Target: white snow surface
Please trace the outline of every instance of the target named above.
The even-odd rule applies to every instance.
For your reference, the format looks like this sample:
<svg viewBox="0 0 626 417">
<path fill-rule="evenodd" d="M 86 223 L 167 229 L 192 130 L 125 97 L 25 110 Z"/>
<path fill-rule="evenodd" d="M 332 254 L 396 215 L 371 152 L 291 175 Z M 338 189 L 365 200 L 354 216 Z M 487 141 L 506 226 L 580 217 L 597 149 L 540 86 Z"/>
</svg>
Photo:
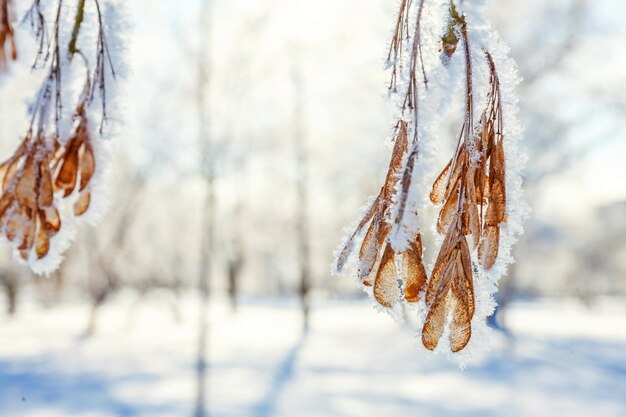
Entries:
<svg viewBox="0 0 626 417">
<path fill-rule="evenodd" d="M 626 413 L 626 309 L 624 300 L 602 302 L 591 310 L 573 301 L 541 301 L 513 303 L 505 316 L 513 336 L 510 340 L 498 333 L 492 351 L 464 372 L 441 356 L 427 355 L 420 351 L 413 327 L 398 324 L 372 310 L 367 300 L 315 302 L 308 333 L 302 334 L 298 304 L 288 300 L 246 300 L 234 315 L 223 301 L 214 300 L 210 322 L 209 410 L 212 416 L 297 416 L 356 417 L 381 416 L 582 417 L 623 417 Z M 134 293 L 125 293 L 103 306 L 99 328 L 92 338 L 79 337 L 87 319 L 88 305 L 79 301 L 48 309 L 25 299 L 16 318 L 0 317 L 0 415 L 16 417 L 97 417 L 132 416 L 168 417 L 193 415 L 195 341 L 197 299 L 183 295 L 179 322 L 174 319 L 167 295 L 153 294 L 139 303 Z"/>
</svg>

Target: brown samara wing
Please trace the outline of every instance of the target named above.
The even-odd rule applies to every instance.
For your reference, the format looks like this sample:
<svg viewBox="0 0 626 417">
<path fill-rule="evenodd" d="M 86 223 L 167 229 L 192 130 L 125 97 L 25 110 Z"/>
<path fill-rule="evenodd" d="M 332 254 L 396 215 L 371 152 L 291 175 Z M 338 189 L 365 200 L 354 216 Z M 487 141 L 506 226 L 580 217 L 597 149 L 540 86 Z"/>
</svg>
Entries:
<svg viewBox="0 0 626 417">
<path fill-rule="evenodd" d="M 506 201 L 505 176 L 505 160 L 502 141 L 501 139 L 496 146 L 491 159 L 489 183 L 490 190 L 489 203 L 493 206 L 492 217 L 486 220 L 490 222 L 490 224 L 494 225 L 499 223 L 505 221 Z"/>
<path fill-rule="evenodd" d="M 497 178 L 499 178 L 504 184 L 505 174 L 505 157 L 503 145 L 503 141 L 504 140 L 500 139 L 495 146 L 493 154 L 491 156 L 491 167 Z"/>
<path fill-rule="evenodd" d="M 0 180 L 1 178 L 3 183 L 5 178 L 8 171 L 9 166 L 12 161 L 12 159 L 10 159 L 5 161 L 0 164 Z"/>
<path fill-rule="evenodd" d="M 472 275 L 471 260 L 469 259 L 469 251 L 466 240 L 463 238 L 459 244 L 460 255 L 456 259 L 454 276 L 451 289 L 452 295 L 455 301 L 452 310 L 452 322 L 450 328 L 450 348 L 453 352 L 457 352 L 463 349 L 468 343 L 472 333 L 471 321 L 474 314 L 474 294 L 472 280 Z"/>
<path fill-rule="evenodd" d="M 468 216 L 470 233 L 472 234 L 474 244 L 476 247 L 479 243 L 481 232 L 481 220 L 479 211 L 475 185 L 474 182 L 475 175 L 473 170 L 469 170 L 466 175 L 466 189 L 467 203 L 466 212 Z"/>
<path fill-rule="evenodd" d="M 45 219 L 44 226 L 50 236 L 54 234 L 60 230 L 61 225 L 61 221 L 59 213 L 56 207 L 52 206 L 44 208 L 40 210 L 40 215 Z"/>
<path fill-rule="evenodd" d="M 22 142 L 12 157 L 7 160 L 0 165 L 0 178 L 2 178 L 2 191 L 6 191 L 10 185 L 14 178 L 21 158 L 26 152 L 26 145 L 27 141 L 25 138 Z"/>
<path fill-rule="evenodd" d="M 48 163 L 45 159 L 39 162 L 39 182 L 38 199 L 39 207 L 48 207 L 52 205 L 53 201 L 53 193 L 52 178 Z"/>
<path fill-rule="evenodd" d="M 352 252 L 354 245 L 354 240 L 356 236 L 360 233 L 365 226 L 373 217 L 378 207 L 381 198 L 381 194 L 379 194 L 368 210 L 359 223 L 357 227 L 348 240 L 345 245 L 337 259 L 336 270 L 340 272 L 342 271 L 349 257 Z"/>
<path fill-rule="evenodd" d="M 0 197 L 0 219 L 2 219 L 9 208 L 13 205 L 14 201 L 14 198 L 12 194 L 6 193 Z"/>
<path fill-rule="evenodd" d="M 25 216 L 26 220 L 23 226 L 22 231 L 23 234 L 21 243 L 19 247 L 20 253 L 24 259 L 28 259 L 28 252 L 32 249 L 35 239 L 36 235 L 37 223 L 37 219 L 30 209 L 25 209 Z"/>
<path fill-rule="evenodd" d="M 452 352 L 458 352 L 466 347 L 471 337 L 471 320 L 467 304 L 463 303 L 457 298 L 452 311 L 453 316 L 450 328 L 450 336 L 449 334 L 450 345 Z"/>
<path fill-rule="evenodd" d="M 484 187 L 482 191 L 483 193 L 483 205 L 488 203 L 488 200 L 490 196 L 490 176 L 486 174 L 485 178 Z"/>
<path fill-rule="evenodd" d="M 456 160 L 454 164 L 454 169 L 450 177 L 446 187 L 443 200 L 448 200 L 452 197 L 452 193 L 456 193 L 459 182 L 465 169 L 467 158 L 467 153 L 466 148 L 464 142 L 460 147 Z"/>
<path fill-rule="evenodd" d="M 25 226 L 27 219 L 25 213 L 26 209 L 22 206 L 18 206 L 17 210 L 3 220 L 3 223 L 5 235 L 9 241 L 13 241 L 17 236 L 19 231 L 21 231 Z"/>
<path fill-rule="evenodd" d="M 23 205 L 30 208 L 36 206 L 37 202 L 37 192 L 36 187 L 38 170 L 33 156 L 28 156 L 25 162 L 24 166 L 15 186 L 15 194 L 18 201 Z"/>
<path fill-rule="evenodd" d="M 401 166 L 403 157 L 407 150 L 407 139 L 406 122 L 401 121 L 398 128 L 398 133 L 396 136 L 391 158 L 383 189 L 383 198 L 388 205 L 390 199 L 393 194 L 395 185 L 398 179 L 397 177 L 397 173 Z"/>
<path fill-rule="evenodd" d="M 418 233 L 414 241 L 410 243 L 408 248 L 403 255 L 403 276 L 405 280 L 404 299 L 409 302 L 418 302 L 420 293 L 425 290 L 427 281 L 427 275 L 423 264 L 422 253 L 421 235 Z"/>
<path fill-rule="evenodd" d="M 437 222 L 437 231 L 441 234 L 445 234 L 450 227 L 453 219 L 456 219 L 456 214 L 459 212 L 458 203 L 460 185 L 457 179 L 457 183 L 455 183 L 454 191 L 451 195 L 445 202 L 443 206 L 440 211 Z"/>
<path fill-rule="evenodd" d="M 15 177 L 16 169 L 17 171 L 18 161 L 16 160 L 14 161 L 8 161 L 3 164 L 2 168 L 2 172 L 0 172 L 2 179 L 2 192 L 6 191 L 10 186 L 12 182 Z"/>
<path fill-rule="evenodd" d="M 469 307 L 470 319 L 474 314 L 475 304 L 475 300 L 473 282 L 473 268 L 471 260 L 470 251 L 466 240 L 462 239 L 460 243 L 460 249 L 461 257 L 460 257 L 464 280 L 467 293 L 467 299 Z"/>
<path fill-rule="evenodd" d="M 430 309 L 427 316 L 422 329 L 422 342 L 425 347 L 430 350 L 434 350 L 437 346 L 440 338 L 443 333 L 449 309 L 450 296 L 449 291 L 449 287 L 443 289 L 438 295 Z"/>
<path fill-rule="evenodd" d="M 76 185 L 78 170 L 80 142 L 74 137 L 69 142 L 66 147 L 63 157 L 63 161 L 56 175 L 55 184 L 57 188 L 65 190 L 64 196 L 67 196 L 72 193 Z"/>
<path fill-rule="evenodd" d="M 80 156 L 79 170 L 80 174 L 80 182 L 79 191 L 83 191 L 88 184 L 93 175 L 95 171 L 95 160 L 92 147 L 88 142 L 84 142 L 82 149 L 82 152 Z"/>
<path fill-rule="evenodd" d="M 483 233 L 478 250 L 478 255 L 480 263 L 486 269 L 490 269 L 494 264 L 498 255 L 499 245 L 499 226 L 487 225 L 483 228 Z"/>
<path fill-rule="evenodd" d="M 485 110 L 481 115 L 480 126 L 482 127 L 480 135 L 477 139 L 475 143 L 476 147 L 476 151 L 481 154 L 481 161 L 485 159 L 483 153 L 487 146 L 487 138 L 489 127 Z"/>
<path fill-rule="evenodd" d="M 450 330 L 450 342 L 452 351 L 457 352 L 463 349 L 469 341 L 471 334 L 471 320 L 473 313 L 474 305 L 473 292 L 470 292 L 469 284 L 471 281 L 471 271 L 466 271 L 461 256 L 456 259 L 455 274 L 452 284 L 452 294 L 455 300 L 453 308 L 453 318 Z"/>
<path fill-rule="evenodd" d="M 84 192 L 79 195 L 79 197 L 77 200 L 74 205 L 74 215 L 79 216 L 80 216 L 85 213 L 88 209 L 90 205 L 91 196 L 89 192 Z"/>
<path fill-rule="evenodd" d="M 378 237 L 379 234 L 380 224 L 383 221 L 381 204 L 379 204 L 375 215 L 367 231 L 359 251 L 358 276 L 361 279 L 365 279 L 371 272 L 377 260 L 380 249 L 380 245 Z"/>
<path fill-rule="evenodd" d="M 426 304 L 431 307 L 441 285 L 442 278 L 444 277 L 446 268 L 451 264 L 450 260 L 455 254 L 455 249 L 458 239 L 458 231 L 455 227 L 451 227 L 448 232 L 442 243 L 429 280 L 426 293 Z"/>
<path fill-rule="evenodd" d="M 485 223 L 492 226 L 496 226 L 506 220 L 506 203 L 505 190 L 503 185 L 499 179 L 491 179 L 489 204 L 486 215 Z"/>
<path fill-rule="evenodd" d="M 377 274 L 375 280 L 373 294 L 378 303 L 385 307 L 389 308 L 396 304 L 400 294 L 397 277 L 397 273 L 395 265 L 395 261 L 394 252 L 390 245 L 386 244 Z"/>
<path fill-rule="evenodd" d="M 443 200 L 447 184 L 451 166 L 452 161 L 451 159 L 443 170 L 439 175 L 433 184 L 432 189 L 430 193 L 430 199 L 433 204 L 440 204 Z"/>
<path fill-rule="evenodd" d="M 479 166 L 474 173 L 475 194 L 477 197 L 477 203 L 480 205 L 486 204 L 485 203 L 486 194 L 485 196 L 485 190 L 487 179 L 486 170 L 484 166 Z"/>
<path fill-rule="evenodd" d="M 38 259 L 41 259 L 46 256 L 49 251 L 50 245 L 48 232 L 45 230 L 43 219 L 39 215 L 39 225 L 37 233 L 37 236 L 35 244 L 35 248 L 36 254 Z"/>
</svg>

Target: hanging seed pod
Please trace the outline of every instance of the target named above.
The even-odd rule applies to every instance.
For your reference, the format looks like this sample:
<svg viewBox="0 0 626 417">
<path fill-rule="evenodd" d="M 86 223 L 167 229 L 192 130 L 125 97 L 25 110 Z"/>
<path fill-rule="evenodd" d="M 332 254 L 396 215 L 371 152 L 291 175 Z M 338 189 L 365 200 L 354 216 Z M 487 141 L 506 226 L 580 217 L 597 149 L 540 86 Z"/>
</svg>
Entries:
<svg viewBox="0 0 626 417">
<path fill-rule="evenodd" d="M 375 200 L 358 225 L 340 252 L 336 262 L 336 270 L 341 272 L 353 247 L 353 242 L 356 236 L 369 224 L 359 250 L 358 263 L 358 276 L 364 286 L 373 286 L 374 299 L 382 306 L 388 308 L 392 307 L 400 300 L 400 288 L 395 263 L 395 255 L 406 261 L 408 265 L 403 274 L 410 283 L 408 297 L 415 299 L 416 295 L 411 295 L 411 291 L 419 291 L 419 287 L 425 279 L 425 272 L 421 257 L 421 240 L 419 244 L 419 251 L 415 245 L 413 250 L 403 254 L 396 254 L 391 245 L 386 242 L 390 229 L 387 216 L 393 203 L 393 196 L 398 182 L 398 177 L 404 156 L 408 150 L 407 126 L 405 121 L 400 121 L 397 126 L 395 139 L 389 166 L 384 184 Z M 418 233 L 413 244 L 417 245 Z"/>
<path fill-rule="evenodd" d="M 405 282 L 404 297 L 407 302 L 418 302 L 420 294 L 426 288 L 427 280 L 427 275 L 424 267 L 422 258 L 423 254 L 421 238 L 419 234 L 415 237 L 414 241 L 409 244 L 409 248 L 404 252 L 402 257 L 403 261 L 403 275 Z"/>
<path fill-rule="evenodd" d="M 439 6 L 422 0 L 401 0 L 387 59 L 391 75 L 389 93 L 396 96 L 398 118 L 395 125 L 393 149 L 385 181 L 378 194 L 338 254 L 335 271 L 342 271 L 355 247 L 358 247 L 357 274 L 363 285 L 370 287 L 377 305 L 397 311 L 397 303 L 417 303 L 418 311 L 426 309 L 421 334 L 422 344 L 431 351 L 441 345 L 441 337 L 446 334 L 451 352 L 459 352 L 466 348 L 472 337 L 472 322 L 477 311 L 481 322 L 489 310 L 485 305 L 477 306 L 477 301 L 489 303 L 494 286 L 510 258 L 500 259 L 500 252 L 508 252 L 511 239 L 503 238 L 518 232 L 524 216 L 517 178 L 509 183 L 515 185 L 513 203 L 522 210 L 512 210 L 508 208 L 506 163 L 500 82 L 494 61 L 488 50 L 498 50 L 499 63 L 506 73 L 506 120 L 512 122 L 508 129 L 515 133 L 515 66 L 506 58 L 504 47 L 489 29 L 471 25 L 476 19 L 466 19 L 464 2 L 449 2 L 448 13 L 440 13 Z M 445 70 L 452 59 L 465 61 L 465 115 L 454 153 L 433 183 L 429 198 L 438 208 L 436 230 L 443 238 L 429 279 L 423 264 L 422 237 L 417 215 L 425 197 L 420 176 L 428 175 L 429 167 L 417 158 L 432 151 L 431 141 L 438 136 L 432 127 L 444 101 L 454 103 L 455 75 Z M 426 91 L 429 84 L 422 57 L 422 11 L 426 3 L 426 23 L 430 32 L 442 29 L 439 61 L 430 59 L 428 77 L 434 76 L 437 90 L 433 95 Z M 475 279 L 480 280 L 481 296 L 475 294 Z M 424 91 L 418 82 L 421 67 Z M 513 132 L 510 141 L 514 143 L 518 136 Z M 476 103 L 481 103 L 485 108 L 474 109 Z M 419 125 L 425 119 L 432 125 Z M 502 227 L 510 220 L 511 228 Z M 467 355 L 457 356 L 462 362 Z M 440 21 L 434 16 L 441 16 L 446 20 Z M 484 52 L 485 62 L 479 59 Z M 486 86 L 486 96 L 481 95 Z"/>
<path fill-rule="evenodd" d="M 11 0 L 0 0 L 0 70 L 2 70 L 7 64 L 9 60 L 17 60 L 17 48 L 16 48 L 14 32 L 10 20 L 11 20 L 10 7 Z"/>
<path fill-rule="evenodd" d="M 91 199 L 91 193 L 87 190 L 96 168 L 91 138 L 88 127 L 88 120 L 83 102 L 77 109 L 76 116 L 78 123 L 72 135 L 61 152 L 54 181 L 55 187 L 63 191 L 65 197 L 71 195 L 78 187 L 79 196 L 74 205 L 74 215 L 79 216 L 83 215 L 89 208 Z"/>
<path fill-rule="evenodd" d="M 399 297 L 399 290 L 397 278 L 397 273 L 395 265 L 395 255 L 393 250 L 389 244 L 387 244 L 381 259 L 374 283 L 374 296 L 380 305 L 388 308 L 393 306 L 397 301 Z"/>
<path fill-rule="evenodd" d="M 28 134 L 18 149 L 11 158 L 0 165 L 0 173 L 3 186 L 2 195 L 0 199 L 0 227 L 7 239 L 12 242 L 18 239 L 17 248 L 22 258 L 27 260 L 31 251 L 35 248 L 35 257 L 40 259 L 46 256 L 50 248 L 50 236 L 54 235 L 61 227 L 61 222 L 58 210 L 54 205 L 54 198 L 50 165 L 54 158 L 54 150 L 50 150 L 46 145 L 45 139 L 40 135 L 35 138 Z"/>
<path fill-rule="evenodd" d="M 478 260 L 485 269 L 492 268 L 498 256 L 500 224 L 506 220 L 505 160 L 501 132 L 501 106 L 499 100 L 499 84 L 491 56 L 487 54 L 491 74 L 487 105 L 481 115 L 478 135 L 472 134 L 473 130 L 467 128 L 471 123 L 471 100 L 469 100 L 466 120 L 462 130 L 460 143 L 456 153 L 434 182 L 430 197 L 432 202 L 443 204 L 438 217 L 437 228 L 438 232 L 446 235 L 435 264 L 427 290 L 426 302 L 429 307 L 429 312 L 423 328 L 423 345 L 432 350 L 437 346 L 448 312 L 453 316 L 450 332 L 450 344 L 452 352 L 457 352 L 466 346 L 471 336 L 471 319 L 474 313 L 473 269 L 468 244 L 465 236 L 471 235 L 474 246 L 478 248 Z M 480 159 L 476 162 L 472 162 L 467 149 L 475 149 Z M 468 79 L 472 79 L 468 58 Z M 450 168 L 454 164 L 454 170 L 450 175 Z"/>
</svg>

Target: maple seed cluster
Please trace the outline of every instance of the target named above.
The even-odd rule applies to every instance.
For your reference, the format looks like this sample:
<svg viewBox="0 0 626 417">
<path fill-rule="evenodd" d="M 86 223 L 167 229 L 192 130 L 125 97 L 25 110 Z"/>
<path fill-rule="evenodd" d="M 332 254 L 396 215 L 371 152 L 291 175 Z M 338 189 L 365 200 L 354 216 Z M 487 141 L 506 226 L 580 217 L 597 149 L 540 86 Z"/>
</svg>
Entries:
<svg viewBox="0 0 626 417">
<path fill-rule="evenodd" d="M 446 67 L 455 53 L 465 53 L 465 117 L 453 156 L 435 180 L 429 195 L 431 203 L 440 207 L 436 225 L 437 232 L 444 237 L 429 278 L 424 266 L 421 231 L 412 232 L 407 242 L 398 242 L 390 231 L 403 227 L 414 165 L 418 154 L 417 79 L 416 74 L 421 66 L 424 88 L 427 84 L 419 40 L 423 0 L 417 6 L 415 33 L 412 38 L 413 47 L 408 55 L 410 81 L 407 86 L 401 108 L 403 116 L 410 112 L 410 118 L 403 117 L 396 124 L 392 154 L 384 185 L 337 257 L 336 270 L 341 273 L 352 251 L 355 241 L 367 227 L 358 254 L 358 277 L 364 286 L 373 287 L 372 293 L 379 306 L 392 309 L 401 300 L 412 304 L 424 300 L 427 311 L 421 334 L 422 344 L 429 350 L 436 349 L 449 321 L 450 350 L 457 353 L 466 347 L 472 335 L 471 323 L 476 309 L 474 275 L 479 269 L 488 270 L 495 266 L 500 244 L 500 228 L 506 221 L 505 161 L 500 83 L 493 58 L 487 50 L 481 48 L 489 71 L 489 85 L 485 106 L 478 121 L 474 124 L 472 59 L 464 13 L 458 13 L 452 2 L 449 11 L 449 28 L 441 39 L 442 64 Z M 391 68 L 390 92 L 396 93 L 400 58 L 405 40 L 409 38 L 409 1 L 402 0 L 388 57 Z M 472 261 L 472 250 L 476 253 L 476 261 Z"/>
<path fill-rule="evenodd" d="M 10 15 L 9 10 L 10 0 L 0 0 L 0 70 L 4 68 L 7 64 L 9 59 L 14 61 L 17 57 L 17 53 L 13 29 L 10 23 Z M 7 47 L 8 51 L 9 58 L 7 58 Z"/>
<path fill-rule="evenodd" d="M 505 162 L 502 134 L 502 120 L 498 78 L 490 53 L 485 53 L 491 73 L 488 103 L 474 134 L 467 129 L 462 130 L 467 134 L 459 146 L 454 156 L 437 178 L 429 196 L 434 205 L 443 203 L 437 222 L 437 231 L 445 237 L 433 269 L 426 294 L 426 301 L 429 311 L 422 334 L 423 345 L 431 350 L 435 348 L 443 332 L 448 312 L 452 312 L 450 339 L 452 351 L 459 351 L 468 344 L 471 334 L 470 323 L 474 313 L 473 271 L 469 248 L 465 236 L 472 235 L 474 247 L 478 247 L 478 260 L 485 269 L 492 268 L 498 255 L 499 241 L 499 225 L 506 221 Z M 478 161 L 473 161 L 473 155 L 478 155 Z"/>
<path fill-rule="evenodd" d="M 406 251 L 396 254 L 391 245 L 386 241 L 391 228 L 386 219 L 386 215 L 392 203 L 392 198 L 403 155 L 407 150 L 407 130 L 405 121 L 400 121 L 397 128 L 397 133 L 391 160 L 384 186 L 340 253 L 337 262 L 337 271 L 342 270 L 353 249 L 354 241 L 364 228 L 369 225 L 359 251 L 359 262 L 358 275 L 364 286 L 373 286 L 373 293 L 378 303 L 385 307 L 392 307 L 400 295 L 397 283 L 396 256 L 398 256 L 403 269 L 403 276 L 407 278 L 404 293 L 405 300 L 409 302 L 417 301 L 426 283 L 426 273 L 422 259 L 422 246 L 420 234 L 416 235 Z"/>
<path fill-rule="evenodd" d="M 58 204 L 55 194 L 60 194 L 62 199 L 69 196 L 78 188 L 78 197 L 73 207 L 74 215 L 80 216 L 88 210 L 91 197 L 88 186 L 95 171 L 95 161 L 83 102 L 76 111 L 77 125 L 72 135 L 62 147 L 57 140 L 51 141 L 55 144 L 51 147 L 41 133 L 35 138 L 28 134 L 14 155 L 0 165 L 0 178 L 2 182 L 2 193 L 0 199 L 0 229 L 9 241 L 17 242 L 21 257 L 27 261 L 33 248 L 37 259 L 45 258 L 50 248 L 50 239 L 61 229 L 61 220 Z"/>
</svg>

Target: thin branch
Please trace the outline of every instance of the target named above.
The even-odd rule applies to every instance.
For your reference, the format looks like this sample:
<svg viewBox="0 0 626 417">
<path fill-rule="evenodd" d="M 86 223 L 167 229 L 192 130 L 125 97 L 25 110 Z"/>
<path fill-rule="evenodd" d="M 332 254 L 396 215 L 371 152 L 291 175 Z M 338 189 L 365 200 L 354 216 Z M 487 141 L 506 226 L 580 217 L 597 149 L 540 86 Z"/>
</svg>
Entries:
<svg viewBox="0 0 626 417">
<path fill-rule="evenodd" d="M 68 56 L 71 58 L 78 50 L 76 45 L 80 28 L 84 18 L 84 14 L 85 0 L 78 0 L 77 10 L 76 13 L 75 20 L 72 32 L 70 41 L 68 45 Z"/>
</svg>

